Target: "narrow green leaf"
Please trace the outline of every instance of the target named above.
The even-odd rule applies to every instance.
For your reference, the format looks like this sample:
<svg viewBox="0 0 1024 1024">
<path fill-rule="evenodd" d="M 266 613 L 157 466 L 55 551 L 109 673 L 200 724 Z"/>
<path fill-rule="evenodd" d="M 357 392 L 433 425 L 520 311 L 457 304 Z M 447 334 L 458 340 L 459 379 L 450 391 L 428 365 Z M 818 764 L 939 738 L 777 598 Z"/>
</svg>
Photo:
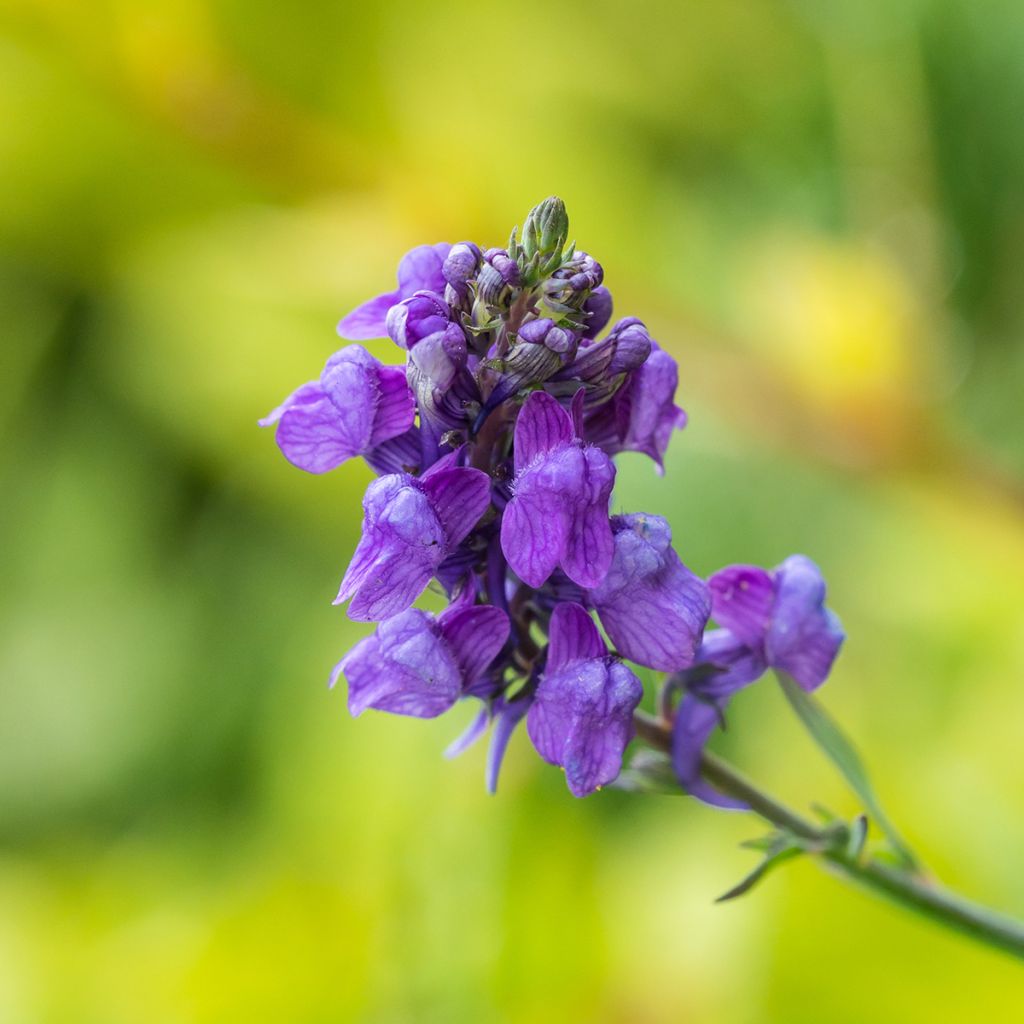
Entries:
<svg viewBox="0 0 1024 1024">
<path fill-rule="evenodd" d="M 790 845 L 787 843 L 769 854 L 743 879 L 736 885 L 716 899 L 716 903 L 726 902 L 737 898 L 748 892 L 766 876 L 772 869 L 781 864 L 800 855 L 804 852 L 799 846 Z"/>
<path fill-rule="evenodd" d="M 884 812 L 869 781 L 865 766 L 852 744 L 820 703 L 784 672 L 776 672 L 781 687 L 787 699 L 818 746 L 834 764 L 863 803 L 865 808 L 878 824 L 893 849 L 907 868 L 917 871 L 919 867 L 917 860 Z"/>
</svg>

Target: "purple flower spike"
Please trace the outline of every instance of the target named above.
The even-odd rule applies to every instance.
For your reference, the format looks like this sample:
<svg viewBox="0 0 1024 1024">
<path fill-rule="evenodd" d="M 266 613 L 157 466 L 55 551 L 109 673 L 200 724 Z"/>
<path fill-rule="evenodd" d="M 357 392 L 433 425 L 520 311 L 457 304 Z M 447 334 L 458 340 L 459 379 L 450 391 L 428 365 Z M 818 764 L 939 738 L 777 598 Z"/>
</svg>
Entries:
<svg viewBox="0 0 1024 1024">
<path fill-rule="evenodd" d="M 417 598 L 444 560 L 471 531 L 489 505 L 490 479 L 482 471 L 439 463 L 420 479 L 397 473 L 376 479 L 369 486 L 363 500 L 364 516 L 362 536 L 341 584 L 335 605 L 352 598 L 348 616 L 361 621 L 381 620 L 404 611 Z"/>
<path fill-rule="evenodd" d="M 509 565 L 524 582 L 536 588 L 544 583 L 558 565 L 573 582 L 585 587 L 593 588 L 602 582 L 612 562 L 613 544 L 608 515 L 608 506 L 616 469 L 606 454 L 579 441 L 572 417 L 550 395 L 534 391 L 524 403 L 514 430 L 514 495 L 504 511 L 500 541 Z"/>
<path fill-rule="evenodd" d="M 434 245 L 421 245 L 409 251 L 401 260 L 398 269 L 398 288 L 367 301 L 343 318 L 337 325 L 337 331 L 340 336 L 349 340 L 360 341 L 386 337 L 386 316 L 391 307 L 419 290 L 443 292 L 445 284 L 442 268 L 451 247 L 448 243 L 438 243 Z"/>
<path fill-rule="evenodd" d="M 662 671 L 675 671 L 691 665 L 710 612 L 711 600 L 707 585 L 684 565 L 671 546 L 671 530 L 665 519 L 653 515 L 633 514 L 611 518 L 614 552 L 610 570 L 602 583 L 588 595 L 613 643 L 621 654 L 639 664 Z"/>
<path fill-rule="evenodd" d="M 620 771 L 624 752 L 633 735 L 633 713 L 642 696 L 642 685 L 635 675 L 618 660 L 610 657 L 598 630 L 583 607 L 571 602 L 558 605 L 551 618 L 548 661 L 527 716 L 527 729 L 534 746 L 547 762 L 564 767 L 569 790 L 579 798 L 616 779 Z"/>
<path fill-rule="evenodd" d="M 335 668 L 330 681 L 332 687 L 343 672 L 349 683 L 348 709 L 356 717 L 368 708 L 423 718 L 435 717 L 447 710 L 483 675 L 508 638 L 509 622 L 504 612 L 494 607 L 476 605 L 448 611 L 437 618 L 419 609 L 410 609 L 381 623 L 373 635 L 362 640 Z"/>
<path fill-rule="evenodd" d="M 277 423 L 276 440 L 286 458 L 296 466 L 311 473 L 324 473 L 337 467 L 355 455 L 367 455 L 376 447 L 407 432 L 413 426 L 415 403 L 403 368 L 384 366 L 360 345 L 351 345 L 334 354 L 328 361 L 319 380 L 302 386 L 259 423 L 262 427 Z"/>
</svg>

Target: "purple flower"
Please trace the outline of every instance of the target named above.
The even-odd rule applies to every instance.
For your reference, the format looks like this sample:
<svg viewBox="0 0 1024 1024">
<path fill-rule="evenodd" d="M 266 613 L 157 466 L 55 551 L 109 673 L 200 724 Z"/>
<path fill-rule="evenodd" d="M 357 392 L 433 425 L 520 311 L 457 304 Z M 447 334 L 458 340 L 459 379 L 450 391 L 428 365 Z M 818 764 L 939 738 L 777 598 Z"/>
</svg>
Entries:
<svg viewBox="0 0 1024 1024">
<path fill-rule="evenodd" d="M 608 323 L 612 314 L 613 304 L 611 292 L 603 285 L 594 289 L 584 303 L 583 310 L 587 318 L 584 337 L 591 339 L 595 338 Z"/>
<path fill-rule="evenodd" d="M 838 618 L 825 606 L 826 586 L 818 566 L 805 555 L 793 555 L 771 572 L 749 565 L 729 566 L 710 577 L 713 619 L 746 645 L 761 654 L 767 666 L 787 673 L 806 691 L 814 690 L 825 681 L 845 636 Z"/>
<path fill-rule="evenodd" d="M 619 776 L 624 752 L 633 735 L 633 713 L 642 698 L 642 684 L 624 664 L 610 656 L 593 621 L 581 605 L 568 603 L 557 606 L 551 618 L 547 663 L 527 716 L 527 729 L 534 746 L 547 762 L 564 767 L 569 790 L 577 797 L 585 796 Z"/>
<path fill-rule="evenodd" d="M 442 271 L 444 279 L 460 299 L 468 295 L 468 283 L 476 273 L 482 260 L 482 255 L 478 246 L 471 242 L 460 242 L 453 246 L 444 261 Z"/>
<path fill-rule="evenodd" d="M 539 588 L 559 565 L 568 577 L 582 587 L 595 588 L 605 577 L 612 561 L 613 544 L 608 515 L 608 506 L 616 469 L 606 454 L 579 441 L 573 418 L 548 394 L 536 391 L 528 397 L 521 410 L 514 430 L 514 466 L 513 497 L 504 510 L 501 531 L 501 546 L 512 570 L 528 585 Z"/>
<path fill-rule="evenodd" d="M 664 473 L 663 459 L 673 432 L 684 427 L 687 421 L 686 413 L 673 402 L 679 377 L 675 359 L 651 341 L 650 353 L 642 364 L 633 371 L 608 403 L 598 408 L 586 419 L 587 438 L 610 454 L 626 451 L 642 452 L 654 460 L 660 474 Z"/>
<path fill-rule="evenodd" d="M 353 456 L 369 454 L 376 447 L 409 431 L 413 424 L 416 407 L 403 368 L 384 366 L 360 345 L 351 345 L 334 354 L 328 361 L 318 381 L 307 383 L 295 391 L 278 407 L 258 422 L 263 426 L 277 424 L 276 441 L 287 459 L 298 467 L 312 473 L 322 473 L 334 469 Z"/>
<path fill-rule="evenodd" d="M 590 591 L 588 597 L 595 608 L 608 635 L 620 653 L 636 663 L 661 671 L 677 671 L 692 663 L 710 612 L 710 595 L 707 585 L 684 565 L 672 547 L 671 529 L 665 519 L 654 515 L 633 514 L 613 517 L 611 523 L 614 542 L 614 554 L 608 574 L 598 587 Z"/>
<path fill-rule="evenodd" d="M 730 807 L 743 806 L 718 794 L 700 778 L 700 755 L 709 736 L 720 722 L 732 694 L 760 678 L 769 667 L 788 673 L 804 690 L 813 690 L 825 681 L 845 636 L 837 616 L 824 606 L 826 590 L 819 568 L 807 557 L 795 554 L 771 572 L 749 565 L 731 565 L 709 578 L 713 619 L 723 627 L 706 633 L 693 668 L 683 677 L 688 690 L 677 711 L 673 739 L 673 758 L 677 774 L 687 791 L 709 803 Z"/>
<path fill-rule="evenodd" d="M 333 686 L 342 672 L 349 682 L 348 707 L 355 717 L 368 708 L 422 718 L 435 717 L 447 710 L 483 676 L 508 639 L 509 621 L 504 611 L 489 605 L 450 607 L 438 617 L 417 609 L 410 609 L 379 624 L 373 635 L 360 641 L 335 667 L 329 684 Z"/>
<path fill-rule="evenodd" d="M 423 477 L 417 478 L 401 473 L 384 476 L 370 483 L 363 500 L 364 516 L 362 536 L 340 586 L 335 605 L 352 598 L 348 616 L 363 621 L 386 619 L 409 608 L 445 559 L 469 533 L 489 506 L 490 478 L 480 470 L 453 466 L 449 457 L 436 463 Z"/>
<path fill-rule="evenodd" d="M 451 247 L 448 243 L 438 243 L 434 245 L 421 245 L 409 251 L 400 261 L 398 269 L 398 288 L 367 301 L 345 316 L 336 327 L 340 336 L 349 340 L 360 341 L 386 337 L 386 317 L 390 307 L 419 290 L 444 292 L 445 282 L 442 267 Z"/>
</svg>

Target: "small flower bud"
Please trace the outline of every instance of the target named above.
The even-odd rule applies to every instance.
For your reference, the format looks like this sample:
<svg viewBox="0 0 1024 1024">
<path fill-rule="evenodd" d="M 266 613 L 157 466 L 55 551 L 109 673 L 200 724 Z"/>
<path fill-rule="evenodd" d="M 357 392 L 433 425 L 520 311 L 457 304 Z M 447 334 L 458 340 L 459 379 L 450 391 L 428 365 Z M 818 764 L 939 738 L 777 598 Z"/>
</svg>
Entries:
<svg viewBox="0 0 1024 1024">
<path fill-rule="evenodd" d="M 528 261 L 536 256 L 541 264 L 547 263 L 550 259 L 561 257 L 568 235 L 568 219 L 564 203 L 557 197 L 549 197 L 532 209 L 526 219 L 523 230 L 522 245 L 524 255 Z"/>
<path fill-rule="evenodd" d="M 510 258 L 506 250 L 491 248 L 484 253 L 485 262 L 478 275 L 478 293 L 485 303 L 492 305 L 499 304 L 510 288 L 520 284 L 520 271 L 517 263 Z"/>
<path fill-rule="evenodd" d="M 519 339 L 530 344 L 541 344 L 552 351 L 560 354 L 569 353 L 575 350 L 576 338 L 572 332 L 556 326 L 552 320 L 547 318 L 542 318 L 525 323 L 519 330 L 518 335 Z"/>
<path fill-rule="evenodd" d="M 429 291 L 418 291 L 408 298 L 391 307 L 386 318 L 387 333 L 396 344 L 405 349 L 411 349 L 418 341 L 447 327 L 450 321 L 450 308 L 436 293 Z"/>
<path fill-rule="evenodd" d="M 467 283 L 476 273 L 482 260 L 481 250 L 473 242 L 461 242 L 453 246 L 444 262 L 442 270 L 445 281 L 461 298 L 467 294 Z"/>
<path fill-rule="evenodd" d="M 609 334 L 608 339 L 614 340 L 615 350 L 608 368 L 609 375 L 629 372 L 638 368 L 646 361 L 651 352 L 652 342 L 649 334 L 643 322 L 636 318 L 631 317 L 619 321 Z"/>
</svg>

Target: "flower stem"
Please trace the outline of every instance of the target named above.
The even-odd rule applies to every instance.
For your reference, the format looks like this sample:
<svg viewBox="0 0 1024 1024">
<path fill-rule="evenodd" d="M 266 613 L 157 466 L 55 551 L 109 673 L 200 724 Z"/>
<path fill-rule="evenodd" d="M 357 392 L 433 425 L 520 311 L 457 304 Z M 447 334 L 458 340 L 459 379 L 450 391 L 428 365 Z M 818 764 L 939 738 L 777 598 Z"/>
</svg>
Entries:
<svg viewBox="0 0 1024 1024">
<path fill-rule="evenodd" d="M 766 821 L 805 842 L 805 851 L 816 856 L 829 872 L 924 917 L 1024 961 L 1024 924 L 973 902 L 919 875 L 895 868 L 836 844 L 834 831 L 816 825 L 765 792 L 720 757 L 705 750 L 701 764 L 703 777 L 722 792 L 745 802 L 751 811 Z M 635 720 L 638 736 L 653 747 L 667 752 L 671 751 L 671 727 L 666 723 L 638 711 Z"/>
</svg>

